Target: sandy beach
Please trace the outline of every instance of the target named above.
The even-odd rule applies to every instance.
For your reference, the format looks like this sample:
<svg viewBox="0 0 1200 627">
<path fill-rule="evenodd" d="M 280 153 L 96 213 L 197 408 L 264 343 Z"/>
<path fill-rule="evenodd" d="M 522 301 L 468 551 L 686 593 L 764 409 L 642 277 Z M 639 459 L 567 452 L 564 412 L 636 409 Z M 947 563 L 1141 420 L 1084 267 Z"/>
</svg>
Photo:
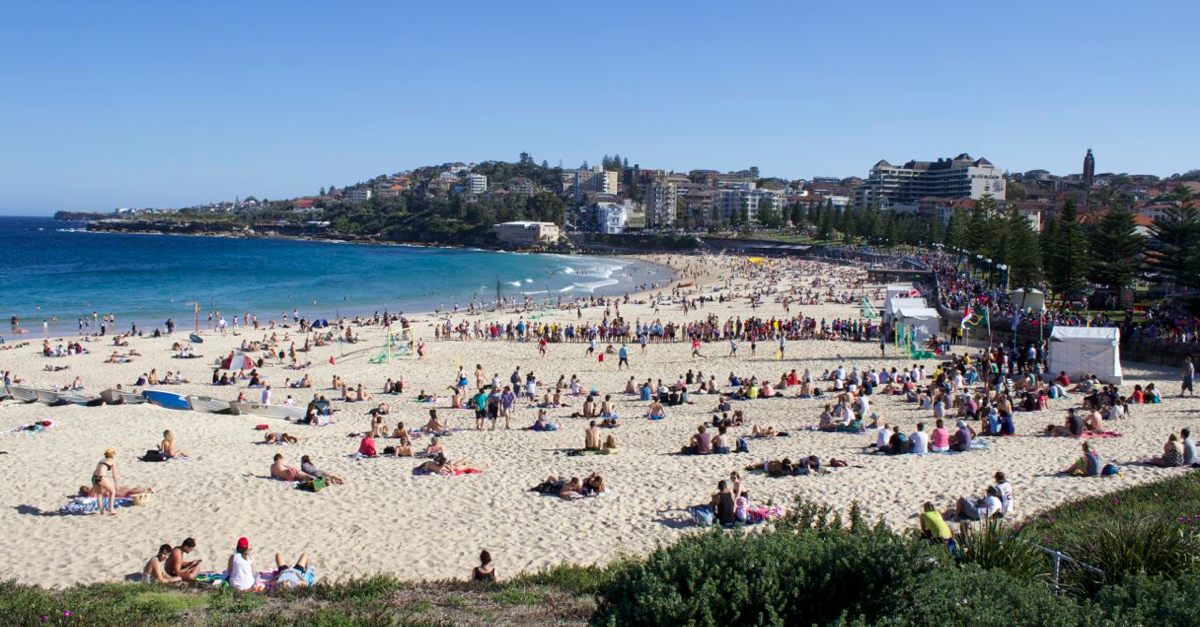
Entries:
<svg viewBox="0 0 1200 627">
<path fill-rule="evenodd" d="M 276 550 L 289 557 L 307 551 L 322 580 L 387 572 L 405 579 L 464 578 L 483 547 L 492 552 L 501 578 L 558 563 L 598 563 L 647 551 L 696 530 L 684 508 L 708 500 L 718 480 L 761 460 L 806 455 L 844 459 L 851 465 L 822 475 L 772 479 L 743 473 L 755 501 L 790 504 L 796 495 L 845 509 L 856 500 L 870 518 L 880 516 L 897 529 L 914 526 L 923 501 L 947 507 L 960 495 L 980 496 L 995 471 L 1006 472 L 1015 489 L 1017 516 L 1026 516 L 1061 502 L 1187 472 L 1128 464 L 1160 453 L 1168 434 L 1199 425 L 1200 400 L 1178 398 L 1178 370 L 1125 363 L 1125 386 L 1155 382 L 1164 394 L 1163 404 L 1134 406 L 1132 418 L 1105 425 L 1124 436 L 1095 442 L 1104 458 L 1124 467 L 1119 477 L 1100 479 L 1058 475 L 1079 456 L 1079 440 L 1037 436 L 1048 423 L 1061 424 L 1067 408 L 1082 397 L 1051 401 L 1048 411 L 1016 413 L 1019 437 L 989 438 L 987 450 L 951 455 L 877 456 L 863 452 L 875 434 L 825 433 L 801 429 L 816 422 L 826 399 L 760 399 L 734 403 L 752 423 L 789 432 L 789 437 L 750 440 L 750 454 L 678 456 L 697 426 L 710 418 L 717 396 L 691 395 L 694 404 L 670 408 L 661 422 L 644 419 L 647 403 L 621 394 L 629 377 L 673 382 L 691 368 L 724 383 L 731 372 L 774 382 L 789 371 L 909 366 L 890 346 L 881 359 L 878 342 L 792 341 L 781 361 L 769 342 L 752 356 L 747 342 L 732 359 L 725 341 L 703 344 L 704 359 L 693 359 L 688 341 L 629 347 L 631 369 L 618 371 L 616 358 L 586 357 L 586 343 L 551 343 L 542 357 L 535 342 L 434 340 L 434 315 L 423 315 L 414 322 L 414 336 L 427 342 L 427 357 L 371 365 L 364 350 L 346 360 L 340 353 L 382 345 L 380 326 L 354 326 L 359 345 L 315 347 L 309 354 L 314 389 L 284 389 L 284 380 L 305 374 L 273 365 L 261 369 L 279 402 L 289 393 L 302 405 L 316 392 L 335 398 L 329 384 L 335 374 L 351 385 L 363 384 L 375 401 L 333 404 L 335 425 L 314 428 L 256 417 L 172 411 L 148 404 L 89 407 L 0 402 L 0 526 L 0 578 L 50 586 L 117 580 L 138 571 L 160 544 L 195 537 L 205 570 L 222 570 L 238 536 L 250 537 L 262 568 Z M 261 340 L 272 331 L 242 329 L 240 336 L 203 332 L 202 359 L 174 359 L 171 344 L 186 339 L 190 320 L 169 337 L 131 339 L 141 356 L 126 364 L 103 363 L 113 350 L 110 337 L 83 343 L 90 353 L 57 359 L 41 356 L 41 336 L 7 337 L 10 345 L 28 340 L 29 346 L 0 351 L 0 371 L 10 371 L 33 384 L 66 386 L 79 376 L 89 393 L 133 383 L 141 373 L 178 371 L 191 382 L 160 389 L 232 400 L 244 386 L 211 386 L 213 362 L 248 339 Z M 548 413 L 564 425 L 558 432 L 526 432 L 538 412 L 519 401 L 512 430 L 475 432 L 472 412 L 448 408 L 445 393 L 461 365 L 471 377 L 477 363 L 506 383 L 515 366 L 537 374 L 544 392 L 563 374 L 616 399 L 621 417 L 617 455 L 568 457 L 565 451 L 582 447 L 587 419 L 572 418 L 583 398 Z M 442 439 L 449 457 L 485 469 L 482 474 L 456 477 L 412 476 L 419 459 L 403 458 L 353 459 L 361 433 L 369 429 L 368 410 L 383 400 L 391 405 L 390 427 L 401 419 L 410 429 L 424 424 L 430 405 L 414 402 L 418 389 L 444 394 L 435 406 L 457 432 Z M 744 258 L 673 257 L 689 295 L 736 295 L 685 314 L 679 304 L 621 304 L 625 320 L 692 322 L 709 317 L 784 316 L 783 305 L 769 295 L 753 308 Z M 119 508 L 117 516 L 59 515 L 57 511 L 89 477 L 107 447 L 115 447 L 120 484 L 154 487 L 144 507 Z M 346 483 L 312 494 L 268 477 L 275 452 L 297 467 L 305 454 Z M 549 475 L 582 476 L 601 472 L 610 487 L 605 495 L 569 502 L 528 491 Z M 774 290 L 810 289 L 816 277 L 848 292 L 861 269 L 808 263 L 782 272 Z M 873 395 L 871 410 L 910 433 L 918 421 L 933 422 L 932 413 L 894 396 Z M 149 464 L 135 458 L 157 445 L 167 428 L 191 459 Z M 791 305 L 791 312 L 819 319 L 860 318 L 859 305 Z M 548 312 L 536 321 L 600 321 L 605 306 Z M 300 438 L 298 445 L 261 444 L 260 422 Z M 517 321 L 512 311 L 453 317 L 455 321 Z M 381 395 L 383 381 L 403 377 L 409 384 L 403 395 Z M 305 339 L 293 329 L 278 329 L 281 349 Z M 53 427 L 37 433 L 13 431 L 40 419 L 54 421 Z M 730 430 L 736 436 L 750 433 L 750 424 Z M 47 373 L 45 365 L 70 368 Z"/>
</svg>

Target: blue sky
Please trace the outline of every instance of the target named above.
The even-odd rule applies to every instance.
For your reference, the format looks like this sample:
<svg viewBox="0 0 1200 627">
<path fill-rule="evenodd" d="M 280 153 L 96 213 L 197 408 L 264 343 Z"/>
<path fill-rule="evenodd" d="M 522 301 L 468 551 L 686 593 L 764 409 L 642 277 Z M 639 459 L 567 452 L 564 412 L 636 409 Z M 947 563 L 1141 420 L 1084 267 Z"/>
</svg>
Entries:
<svg viewBox="0 0 1200 627">
<path fill-rule="evenodd" d="M 1078 172 L 1085 148 L 1096 150 L 1098 170 L 1166 175 L 1200 167 L 1200 36 L 1200 2 L 1058 2 L 967 3 L 781 2 L 426 3 L 344 2 L 9 2 L 0 21 L 0 213 L 31 215 L 62 209 L 106 210 L 120 206 L 178 206 L 237 196 L 290 197 L 428 163 L 515 158 L 520 151 L 571 167 L 616 151 L 644 167 L 740 169 L 756 164 L 765 175 L 787 177 L 864 175 L 875 160 L 931 159 L 967 151 L 1012 171 L 1045 168 L 1058 173 Z"/>
</svg>

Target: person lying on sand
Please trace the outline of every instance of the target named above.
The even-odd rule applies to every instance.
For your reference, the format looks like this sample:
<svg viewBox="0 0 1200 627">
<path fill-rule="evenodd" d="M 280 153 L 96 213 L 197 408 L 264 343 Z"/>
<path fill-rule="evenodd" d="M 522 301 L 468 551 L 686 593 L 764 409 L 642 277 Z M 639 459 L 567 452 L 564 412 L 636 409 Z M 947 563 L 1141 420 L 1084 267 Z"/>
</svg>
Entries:
<svg viewBox="0 0 1200 627">
<path fill-rule="evenodd" d="M 445 455 L 439 453 L 433 459 L 425 461 L 413 470 L 444 475 L 453 475 L 457 472 L 469 468 L 468 463 L 464 460 L 453 462 L 447 459 Z"/>
<path fill-rule="evenodd" d="M 273 459 L 273 463 L 270 470 L 271 477 L 283 481 L 301 481 L 314 478 L 313 477 L 293 467 L 289 466 L 284 463 L 282 454 L 276 453 Z"/>
<path fill-rule="evenodd" d="M 119 486 L 116 491 L 116 498 L 120 499 L 125 498 L 130 498 L 136 495 L 143 494 L 151 494 L 155 491 L 151 487 L 135 486 Z M 99 491 L 96 487 L 80 486 L 77 495 L 83 497 L 90 497 L 95 498 L 99 496 Z"/>
<path fill-rule="evenodd" d="M 301 471 L 313 477 L 318 477 L 325 478 L 327 482 L 333 485 L 340 485 L 344 484 L 344 480 L 340 477 L 326 472 L 319 469 L 313 464 L 309 455 L 303 455 L 301 461 Z"/>
<path fill-rule="evenodd" d="M 298 438 L 285 432 L 281 433 L 273 432 L 266 432 L 264 436 L 264 442 L 271 444 L 294 444 L 298 442 Z"/>
</svg>

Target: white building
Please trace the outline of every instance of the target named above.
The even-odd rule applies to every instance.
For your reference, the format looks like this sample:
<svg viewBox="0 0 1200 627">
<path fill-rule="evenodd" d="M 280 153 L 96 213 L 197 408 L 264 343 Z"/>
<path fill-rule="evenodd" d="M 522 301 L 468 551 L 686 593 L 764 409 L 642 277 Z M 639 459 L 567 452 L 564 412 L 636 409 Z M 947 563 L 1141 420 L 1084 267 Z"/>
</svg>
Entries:
<svg viewBox="0 0 1200 627">
<path fill-rule="evenodd" d="M 356 187 L 345 190 L 345 197 L 348 202 L 353 203 L 360 203 L 365 202 L 371 199 L 373 195 L 372 189 L 368 187 Z"/>
<path fill-rule="evenodd" d="M 544 244 L 553 244 L 557 242 L 560 236 L 560 228 L 551 222 L 515 221 L 496 224 L 494 230 L 499 240 L 503 243 L 524 246 L 530 246 Z"/>
<path fill-rule="evenodd" d="M 732 186 L 718 189 L 714 198 L 714 205 L 722 222 L 729 223 L 734 221 L 733 215 L 737 215 L 740 222 L 744 216 L 748 224 L 758 224 L 760 210 L 768 199 L 775 211 L 779 212 L 783 211 L 786 205 L 786 196 L 784 190 L 778 190 L 758 189 L 754 182 L 746 182 Z"/>
<path fill-rule="evenodd" d="M 618 191 L 618 172 L 604 170 L 599 166 L 594 166 L 589 169 L 565 170 L 560 174 L 564 192 L 574 191 L 577 195 L 583 192 L 596 192 L 602 194 L 616 195 Z"/>
<path fill-rule="evenodd" d="M 464 188 L 467 193 L 476 195 L 485 193 L 488 188 L 487 176 L 473 173 L 465 177 L 465 184 Z"/>
<path fill-rule="evenodd" d="M 591 209 L 592 215 L 597 227 L 597 232 L 608 234 L 618 234 L 624 232 L 629 222 L 629 217 L 633 210 L 632 201 L 626 200 L 622 203 L 602 201 L 594 204 Z"/>
<path fill-rule="evenodd" d="M 643 198 L 643 203 L 645 210 L 646 226 L 652 228 L 669 228 L 675 226 L 677 209 L 677 187 L 675 182 L 666 177 L 656 177 L 646 186 Z"/>
<path fill-rule="evenodd" d="M 988 195 L 1000 202 L 1006 200 L 1006 188 L 1003 173 L 985 159 L 975 159 L 964 153 L 950 159 L 939 159 L 935 162 L 911 161 L 897 167 L 882 159 L 872 167 L 868 179 L 854 191 L 853 205 L 862 208 L 874 205 L 881 207 L 887 204 L 912 204 L 925 197 L 978 199 Z"/>
</svg>

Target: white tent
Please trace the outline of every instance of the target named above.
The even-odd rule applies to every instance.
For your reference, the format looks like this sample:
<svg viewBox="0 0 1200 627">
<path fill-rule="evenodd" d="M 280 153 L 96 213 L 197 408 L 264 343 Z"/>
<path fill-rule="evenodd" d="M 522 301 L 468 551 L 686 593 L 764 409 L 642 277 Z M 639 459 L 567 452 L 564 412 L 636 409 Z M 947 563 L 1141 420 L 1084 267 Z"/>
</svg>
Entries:
<svg viewBox="0 0 1200 627">
<path fill-rule="evenodd" d="M 1041 311 L 1045 310 L 1045 293 L 1037 289 L 1032 288 L 1028 289 L 1021 288 L 1009 291 L 1010 299 L 1015 306 L 1024 309 L 1030 309 L 1034 311 Z"/>
<path fill-rule="evenodd" d="M 1073 380 L 1094 373 L 1101 381 L 1119 385 L 1123 377 L 1119 354 L 1120 331 L 1116 327 L 1076 327 L 1056 326 L 1051 330 L 1048 354 L 1048 376 L 1055 376 L 1064 370 Z"/>
<path fill-rule="evenodd" d="M 915 339 L 919 342 L 925 341 L 937 335 L 939 331 L 939 325 L 940 315 L 936 309 L 925 307 L 922 302 L 922 306 L 908 306 L 902 307 L 895 313 L 896 321 L 912 328 Z"/>
<path fill-rule="evenodd" d="M 884 312 L 884 321 L 889 322 L 893 320 L 901 308 L 916 309 L 923 309 L 928 307 L 924 298 L 911 298 L 906 296 L 902 297 L 897 296 L 888 299 Z"/>
<path fill-rule="evenodd" d="M 887 308 L 886 304 L 891 301 L 893 297 L 900 297 L 905 298 L 910 297 L 915 288 L 911 283 L 898 283 L 894 284 L 890 284 L 886 286 L 885 303 L 885 309 Z"/>
</svg>

